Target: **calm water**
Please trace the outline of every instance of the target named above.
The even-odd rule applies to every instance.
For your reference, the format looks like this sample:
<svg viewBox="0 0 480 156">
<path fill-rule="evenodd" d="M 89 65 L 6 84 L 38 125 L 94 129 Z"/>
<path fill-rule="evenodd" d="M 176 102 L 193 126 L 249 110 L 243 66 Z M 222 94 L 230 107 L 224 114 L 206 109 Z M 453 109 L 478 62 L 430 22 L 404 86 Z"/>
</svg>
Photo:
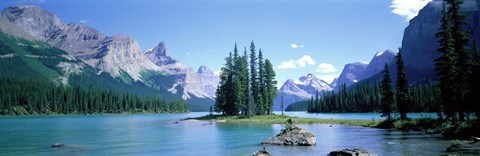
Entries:
<svg viewBox="0 0 480 156">
<path fill-rule="evenodd" d="M 0 155 L 250 155 L 255 151 L 262 148 L 261 142 L 267 138 L 276 134 L 282 129 L 282 125 L 240 125 L 204 122 L 200 121 L 186 121 L 176 122 L 184 118 L 204 115 L 207 113 L 190 113 L 186 114 L 150 115 L 107 115 L 73 116 L 25 117 L 0 117 Z M 370 150 L 380 155 L 434 155 L 447 154 L 444 149 L 450 145 L 448 141 L 435 136 L 412 132 L 404 132 L 340 125 L 303 125 L 299 125 L 316 134 L 317 138 L 317 146 L 310 147 L 265 146 L 274 155 L 326 155 L 329 151 L 347 148 L 361 148 Z M 67 147 L 58 149 L 49 147 L 54 143 L 65 143 Z M 342 118 L 342 114 L 323 114 L 331 118 Z M 363 116 L 367 119 L 371 119 L 371 115 L 357 114 L 359 116 Z M 355 116 L 355 114 L 347 114 L 348 118 Z M 298 116 L 302 113 L 294 112 Z"/>
</svg>

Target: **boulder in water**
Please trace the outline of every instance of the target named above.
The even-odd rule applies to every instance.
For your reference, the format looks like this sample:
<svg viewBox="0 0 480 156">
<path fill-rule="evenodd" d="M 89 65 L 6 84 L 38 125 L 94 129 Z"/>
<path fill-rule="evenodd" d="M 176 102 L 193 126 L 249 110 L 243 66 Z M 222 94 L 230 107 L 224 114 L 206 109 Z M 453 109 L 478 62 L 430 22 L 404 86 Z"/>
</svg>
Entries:
<svg viewBox="0 0 480 156">
<path fill-rule="evenodd" d="M 265 148 L 264 146 L 263 150 L 260 150 L 254 153 L 253 152 L 253 156 L 271 156 L 269 152 L 265 149 Z"/>
<path fill-rule="evenodd" d="M 286 128 L 281 131 L 281 133 L 273 137 L 269 138 L 263 142 L 261 143 L 264 144 L 285 145 L 289 145 L 296 146 L 294 145 L 305 146 L 312 146 L 316 144 L 316 138 L 314 134 L 292 124 L 294 123 L 289 119 L 286 124 Z"/>
<path fill-rule="evenodd" d="M 330 156 L 377 156 L 377 154 L 371 152 L 366 150 L 360 149 L 342 149 L 344 150 L 333 151 L 328 154 Z"/>
<path fill-rule="evenodd" d="M 58 148 L 64 147 L 65 145 L 66 144 L 56 143 L 54 144 L 52 144 L 51 147 Z"/>
</svg>

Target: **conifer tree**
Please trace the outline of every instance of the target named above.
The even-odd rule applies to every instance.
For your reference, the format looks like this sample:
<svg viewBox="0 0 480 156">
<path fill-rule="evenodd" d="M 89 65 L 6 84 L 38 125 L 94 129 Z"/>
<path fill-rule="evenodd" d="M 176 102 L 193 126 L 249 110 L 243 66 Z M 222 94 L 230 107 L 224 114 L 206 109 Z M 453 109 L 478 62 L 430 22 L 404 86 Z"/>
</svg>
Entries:
<svg viewBox="0 0 480 156">
<path fill-rule="evenodd" d="M 244 83 L 245 79 L 243 71 L 243 57 L 239 57 L 237 46 L 235 42 L 234 51 L 233 63 L 233 68 L 232 74 L 234 87 L 233 90 L 234 105 L 237 112 L 240 110 L 244 110 L 246 106 L 245 105 L 244 100 L 243 102 L 245 95 L 244 96 L 245 90 L 244 92 L 245 88 Z"/>
<path fill-rule="evenodd" d="M 267 98 L 266 102 L 267 114 L 271 114 L 272 112 L 273 107 L 274 103 L 274 99 L 276 98 L 277 94 L 277 88 L 276 86 L 277 82 L 275 79 L 276 74 L 270 61 L 271 60 L 266 59 L 265 62 L 265 79 L 266 97 Z"/>
<path fill-rule="evenodd" d="M 480 81 L 479 83 L 480 77 L 480 60 L 479 49 L 478 49 L 476 41 L 474 41 L 474 45 L 472 49 L 472 54 L 471 73 L 469 79 L 470 84 L 469 85 L 471 89 L 468 96 L 468 108 L 472 108 L 475 113 L 477 117 L 480 117 L 480 102 L 479 104 L 480 98 Z"/>
<path fill-rule="evenodd" d="M 407 119 L 408 106 L 409 102 L 409 96 L 408 83 L 407 78 L 405 73 L 404 64 L 401 51 L 401 48 L 399 48 L 399 51 L 396 57 L 397 73 L 397 84 L 396 88 L 397 90 L 396 95 L 397 101 L 396 99 L 397 104 L 397 108 L 400 114 L 400 119 L 403 120 Z"/>
<path fill-rule="evenodd" d="M 392 106 L 394 101 L 393 93 L 391 85 L 390 72 L 389 74 L 388 64 L 386 63 L 384 67 L 384 76 L 382 82 L 382 89 L 381 108 L 382 116 L 385 117 L 386 115 L 387 119 L 387 120 L 391 121 L 392 117 L 391 119 Z"/>
<path fill-rule="evenodd" d="M 465 30 L 466 22 L 467 15 L 461 11 L 460 6 L 465 0 L 447 0 L 447 2 L 450 6 L 448 12 L 450 15 L 452 24 L 451 28 L 454 48 L 454 52 L 458 55 L 456 65 L 458 69 L 458 75 L 457 73 L 456 78 L 458 85 L 458 98 L 454 107 L 457 112 L 458 112 L 460 120 L 464 120 L 465 115 L 464 113 L 467 108 L 465 98 L 469 89 L 467 81 L 468 81 L 467 77 L 470 66 L 470 56 L 468 51 L 469 35 L 469 31 Z"/>
<path fill-rule="evenodd" d="M 451 119 L 455 120 L 455 106 L 460 97 L 459 96 L 459 83 L 457 82 L 458 74 L 458 70 L 457 65 L 458 57 L 454 47 L 454 40 L 452 34 L 451 18 L 446 8 L 446 4 L 444 1 L 442 12 L 441 23 L 439 31 L 436 35 L 439 39 L 438 41 L 441 46 L 436 50 L 442 55 L 434 60 L 435 64 L 435 69 L 437 73 L 440 87 L 443 108 L 446 115 L 446 119 Z"/>
<path fill-rule="evenodd" d="M 258 85 L 258 78 L 257 67 L 258 63 L 257 62 L 257 58 L 255 46 L 254 42 L 252 40 L 250 47 L 250 87 L 252 95 L 252 103 L 251 105 L 253 106 L 254 114 L 258 114 L 257 106 L 259 102 L 259 98 Z"/>
<path fill-rule="evenodd" d="M 246 47 L 244 49 L 244 53 L 242 57 L 241 72 L 240 72 L 242 76 L 242 81 L 244 89 L 243 98 L 244 105 L 243 110 L 242 109 L 243 114 L 248 116 L 251 115 L 251 108 L 252 108 L 251 104 L 252 102 L 250 84 L 250 77 L 248 69 L 248 57 Z"/>
<path fill-rule="evenodd" d="M 258 110 L 257 114 L 261 115 L 265 114 L 266 110 L 266 105 L 268 98 L 268 96 L 265 81 L 265 75 L 266 77 L 265 70 L 265 66 L 261 49 L 259 49 L 258 60 L 258 83 L 258 92 L 260 95 L 258 96 L 261 96 L 261 100 L 257 103 L 257 110 Z"/>
</svg>

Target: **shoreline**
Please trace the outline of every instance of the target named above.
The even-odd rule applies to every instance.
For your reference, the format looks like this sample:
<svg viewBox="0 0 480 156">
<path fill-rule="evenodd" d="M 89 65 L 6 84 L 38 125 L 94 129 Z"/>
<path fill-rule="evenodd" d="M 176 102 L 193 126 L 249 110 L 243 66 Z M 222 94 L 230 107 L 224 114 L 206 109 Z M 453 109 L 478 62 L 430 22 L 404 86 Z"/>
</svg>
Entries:
<svg viewBox="0 0 480 156">
<path fill-rule="evenodd" d="M 213 115 L 204 115 L 206 116 L 182 119 L 181 121 L 190 120 L 208 121 L 225 124 L 284 124 L 289 119 L 294 120 L 295 124 L 329 124 L 331 125 L 336 124 L 383 129 L 392 129 L 400 131 L 411 131 L 422 132 L 426 134 L 441 134 L 443 138 L 466 140 L 473 136 L 476 137 L 480 136 L 480 120 L 476 119 L 461 122 L 454 124 L 449 121 L 444 121 L 433 118 L 419 118 L 404 120 L 400 120 L 396 119 L 391 121 L 383 120 L 377 120 L 373 119 L 369 120 L 363 119 L 339 119 L 303 118 L 294 116 L 280 115 L 266 115 L 244 116 L 235 116 Z"/>
<path fill-rule="evenodd" d="M 336 119 L 330 118 L 332 119 L 310 118 L 303 118 L 294 116 L 280 115 L 258 115 L 246 117 L 247 116 L 234 116 L 212 115 L 206 115 L 201 117 L 187 118 L 181 120 L 183 121 L 190 120 L 209 121 L 218 123 L 233 124 L 283 124 L 286 120 L 291 119 L 295 121 L 295 124 L 338 124 L 356 126 L 376 128 L 383 120 L 378 120 L 372 119 L 374 120 L 352 119 Z"/>
</svg>

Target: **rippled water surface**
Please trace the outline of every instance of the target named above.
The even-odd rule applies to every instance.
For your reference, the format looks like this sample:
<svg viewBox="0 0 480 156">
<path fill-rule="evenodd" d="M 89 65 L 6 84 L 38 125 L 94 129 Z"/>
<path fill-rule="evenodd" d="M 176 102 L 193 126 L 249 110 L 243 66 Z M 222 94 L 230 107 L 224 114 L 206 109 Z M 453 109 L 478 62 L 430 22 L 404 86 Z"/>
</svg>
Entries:
<svg viewBox="0 0 480 156">
<path fill-rule="evenodd" d="M 262 148 L 261 142 L 267 138 L 276 134 L 282 129 L 282 125 L 243 125 L 216 123 L 197 121 L 179 121 L 184 118 L 204 115 L 207 113 L 190 113 L 186 114 L 140 115 L 105 115 L 71 116 L 21 117 L 0 117 L 0 155 L 249 155 Z M 380 155 L 433 155 L 448 154 L 445 150 L 449 142 L 436 136 L 413 132 L 405 132 L 340 125 L 299 125 L 317 135 L 317 145 L 312 147 L 265 146 L 274 155 L 326 155 L 329 151 L 347 148 L 361 148 L 370 150 Z M 66 143 L 66 148 L 50 148 L 53 143 Z M 334 118 L 343 118 L 341 114 L 322 114 Z M 288 112 L 292 115 L 303 116 L 298 112 Z M 355 114 L 343 114 L 349 117 L 355 116 Z M 357 114 L 357 116 L 365 116 L 365 114 Z M 367 119 L 373 118 L 369 114 Z"/>
</svg>

